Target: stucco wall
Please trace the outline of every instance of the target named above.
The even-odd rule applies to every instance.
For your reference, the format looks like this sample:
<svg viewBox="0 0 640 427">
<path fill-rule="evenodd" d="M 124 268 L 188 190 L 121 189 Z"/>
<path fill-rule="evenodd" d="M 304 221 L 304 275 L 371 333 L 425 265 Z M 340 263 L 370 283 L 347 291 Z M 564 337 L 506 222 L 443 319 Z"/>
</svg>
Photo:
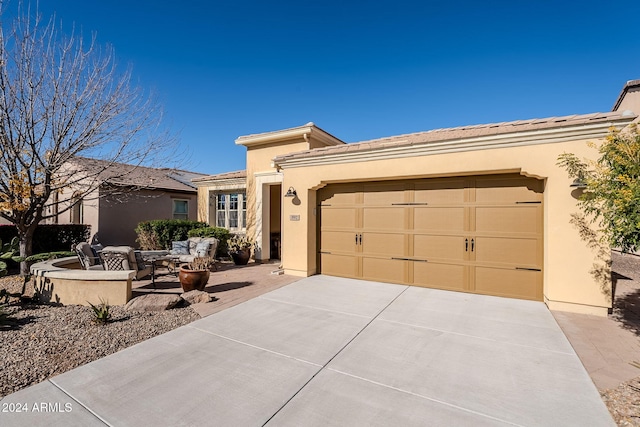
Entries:
<svg viewBox="0 0 640 427">
<path fill-rule="evenodd" d="M 283 201 L 282 260 L 285 273 L 305 276 L 317 273 L 316 256 L 316 190 L 329 183 L 355 181 L 504 173 L 513 172 L 546 180 L 544 199 L 544 297 L 549 306 L 553 308 L 605 315 L 610 304 L 610 283 L 598 283 L 590 273 L 596 254 L 588 249 L 575 228 L 569 224 L 571 213 L 578 212 L 570 180 L 565 171 L 556 165 L 558 155 L 564 152 L 572 152 L 581 157 L 594 158 L 597 154 L 594 149 L 588 148 L 585 140 L 576 141 L 431 155 L 407 158 L 364 161 L 356 163 L 284 168 L 283 188 L 295 187 L 298 194 L 298 204 L 287 198 Z M 299 215 L 299 221 L 290 221 L 290 215 Z"/>
<path fill-rule="evenodd" d="M 173 199 L 189 200 L 189 219 L 197 220 L 197 194 L 193 194 L 163 191 L 140 190 L 130 194 L 126 199 L 110 196 L 104 197 L 99 200 L 100 215 L 97 229 L 93 231 L 97 240 L 104 245 L 126 245 L 137 247 L 135 228 L 139 222 L 156 219 L 173 219 Z"/>
<path fill-rule="evenodd" d="M 632 111 L 636 114 L 640 114 L 640 87 L 633 87 L 628 90 L 620 104 L 616 110 L 619 111 L 623 111 L 628 110 Z"/>
<path fill-rule="evenodd" d="M 262 191 L 262 189 L 256 189 L 256 183 L 255 174 L 260 172 L 275 171 L 272 165 L 272 161 L 276 156 L 298 151 L 303 151 L 309 149 L 309 144 L 301 138 L 297 140 L 288 141 L 284 143 L 262 145 L 247 148 L 247 229 L 247 235 L 256 240 L 256 211 L 261 212 L 263 206 L 258 206 L 256 191 Z"/>
</svg>

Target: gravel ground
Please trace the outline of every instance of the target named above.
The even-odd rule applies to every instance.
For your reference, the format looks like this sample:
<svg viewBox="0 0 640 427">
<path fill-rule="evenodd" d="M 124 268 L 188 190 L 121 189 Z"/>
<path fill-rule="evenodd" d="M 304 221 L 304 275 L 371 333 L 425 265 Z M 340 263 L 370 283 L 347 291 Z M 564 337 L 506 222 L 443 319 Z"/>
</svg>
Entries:
<svg viewBox="0 0 640 427">
<path fill-rule="evenodd" d="M 2 351 L 0 362 L 0 398 L 21 389 L 123 349 L 191 322 L 200 318 L 197 313 L 188 307 L 159 312 L 130 312 L 118 306 L 111 307 L 112 321 L 105 325 L 94 323 L 92 309 L 84 306 L 68 306 L 60 307 L 41 305 L 19 305 L 15 304 L 5 308 L 5 312 L 18 321 L 20 328 L 8 330 L 0 330 L 0 347 Z M 6 289 L 10 292 L 20 291 L 22 284 L 21 279 L 15 276 L 0 278 L 0 289 Z"/>
</svg>

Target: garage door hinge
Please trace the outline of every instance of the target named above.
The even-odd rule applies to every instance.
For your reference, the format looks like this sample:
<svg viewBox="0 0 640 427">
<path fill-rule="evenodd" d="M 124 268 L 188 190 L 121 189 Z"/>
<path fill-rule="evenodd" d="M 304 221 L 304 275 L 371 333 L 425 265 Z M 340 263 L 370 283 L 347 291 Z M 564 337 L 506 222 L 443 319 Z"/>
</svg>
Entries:
<svg viewBox="0 0 640 427">
<path fill-rule="evenodd" d="M 530 268 L 517 267 L 514 269 L 519 270 L 532 271 L 536 271 L 540 272 L 541 270 L 542 269 Z"/>
<path fill-rule="evenodd" d="M 539 201 L 517 201 L 514 203 L 519 204 L 540 204 L 543 202 Z"/>
</svg>

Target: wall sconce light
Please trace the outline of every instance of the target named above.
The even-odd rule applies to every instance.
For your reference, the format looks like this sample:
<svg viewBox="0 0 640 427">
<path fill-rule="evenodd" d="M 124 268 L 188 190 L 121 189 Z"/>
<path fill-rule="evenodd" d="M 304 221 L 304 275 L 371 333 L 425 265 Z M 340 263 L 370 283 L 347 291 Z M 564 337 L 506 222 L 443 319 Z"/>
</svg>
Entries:
<svg viewBox="0 0 640 427">
<path fill-rule="evenodd" d="M 570 186 L 571 188 L 582 189 L 586 189 L 587 187 L 586 183 L 585 183 L 581 177 L 579 177 L 575 179 L 574 180 Z"/>
<path fill-rule="evenodd" d="M 284 197 L 295 197 L 297 196 L 297 192 L 296 191 L 293 187 L 289 187 Z"/>
</svg>

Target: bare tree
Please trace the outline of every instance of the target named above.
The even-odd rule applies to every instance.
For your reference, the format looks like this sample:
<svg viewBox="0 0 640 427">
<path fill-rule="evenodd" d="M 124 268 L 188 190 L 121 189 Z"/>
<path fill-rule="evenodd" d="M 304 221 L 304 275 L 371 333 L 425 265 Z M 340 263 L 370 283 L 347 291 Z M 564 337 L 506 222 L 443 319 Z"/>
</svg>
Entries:
<svg viewBox="0 0 640 427">
<path fill-rule="evenodd" d="M 74 202 L 93 195 L 106 178 L 115 179 L 120 175 L 134 172 L 136 165 L 164 164 L 174 141 L 161 125 L 162 112 L 152 96 L 131 83 L 131 69 L 121 71 L 115 61 L 113 48 L 97 46 L 95 35 L 87 42 L 73 30 L 66 36 L 54 17 L 46 21 L 20 3 L 17 16 L 8 25 L 0 14 L 0 129 L 0 216 L 14 224 L 18 231 L 20 256 L 31 256 L 33 233 L 40 222 L 73 207 Z M 76 162 L 79 156 L 102 160 L 98 162 Z M 21 263 L 21 274 L 28 275 L 28 265 Z M 122 169 L 122 162 L 134 166 Z M 119 192 L 124 187 L 115 187 Z"/>
</svg>

